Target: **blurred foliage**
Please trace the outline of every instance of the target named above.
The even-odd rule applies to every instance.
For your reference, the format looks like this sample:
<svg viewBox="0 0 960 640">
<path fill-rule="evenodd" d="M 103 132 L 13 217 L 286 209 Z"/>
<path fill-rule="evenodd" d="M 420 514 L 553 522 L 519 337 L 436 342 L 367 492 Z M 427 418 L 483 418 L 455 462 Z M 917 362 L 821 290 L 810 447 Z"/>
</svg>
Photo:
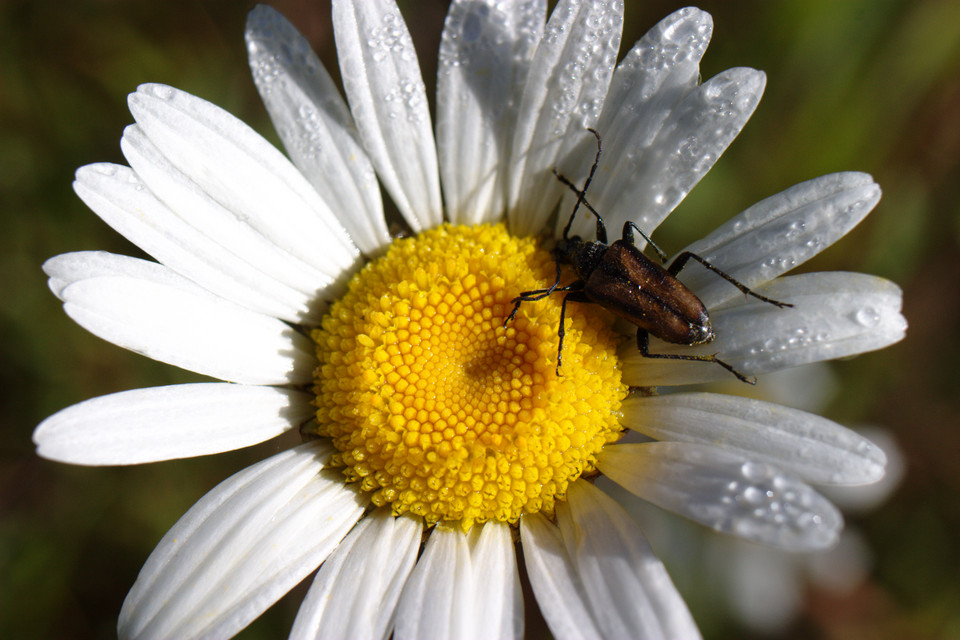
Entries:
<svg viewBox="0 0 960 640">
<path fill-rule="evenodd" d="M 960 4 L 952 0 L 811 0 L 723 2 L 715 0 L 700 5 L 715 16 L 715 36 L 701 67 L 705 78 L 731 66 L 751 66 L 768 72 L 766 95 L 741 137 L 657 233 L 660 245 L 676 250 L 740 210 L 799 181 L 842 169 L 872 172 L 884 189 L 884 199 L 863 224 L 806 268 L 866 271 L 891 278 L 904 287 L 909 339 L 891 349 L 835 365 L 842 385 L 827 415 L 842 422 L 882 424 L 898 437 L 909 467 L 902 487 L 884 509 L 857 519 L 875 551 L 875 569 L 869 582 L 842 602 L 812 592 L 803 615 L 784 638 L 960 638 L 960 557 L 960 483 L 957 376 L 960 269 L 958 198 L 960 161 Z M 95 218 L 70 191 L 72 173 L 80 165 L 102 161 L 123 162 L 117 141 L 130 120 L 124 97 L 143 81 L 165 82 L 216 102 L 276 141 L 249 77 L 242 35 L 248 3 L 209 0 L 142 3 L 113 0 L 8 0 L 0 4 L 0 339 L 2 430 L 0 434 L 0 638 L 111 638 L 122 599 L 154 544 L 185 509 L 218 481 L 279 445 L 271 442 L 256 450 L 134 468 L 92 469 L 54 464 L 34 457 L 30 430 L 48 414 L 83 399 L 125 389 L 192 380 L 196 377 L 107 345 L 70 322 L 47 289 L 40 265 L 48 256 L 93 248 L 138 255 L 139 251 Z M 435 60 L 446 3 L 408 1 L 400 4 L 413 33 L 431 96 L 435 85 Z M 327 4 L 284 0 L 273 3 L 306 34 L 334 76 L 337 69 Z M 627 3 L 624 48 L 682 3 L 647 0 Z M 284 637 L 302 594 L 295 592 L 241 634 L 246 638 Z M 745 637 L 732 620 L 704 612 L 706 637 Z M 692 594 L 691 602 L 710 602 L 709 594 Z"/>
</svg>

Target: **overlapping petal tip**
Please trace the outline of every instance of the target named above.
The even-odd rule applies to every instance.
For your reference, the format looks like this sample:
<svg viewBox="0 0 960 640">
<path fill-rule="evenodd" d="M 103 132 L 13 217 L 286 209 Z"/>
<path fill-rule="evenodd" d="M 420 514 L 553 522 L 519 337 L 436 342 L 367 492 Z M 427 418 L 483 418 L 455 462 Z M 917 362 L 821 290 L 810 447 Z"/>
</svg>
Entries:
<svg viewBox="0 0 960 640">
<path fill-rule="evenodd" d="M 254 311 L 294 322 L 316 323 L 314 296 L 321 283 L 333 280 L 319 273 L 312 279 L 314 290 L 309 293 L 296 290 L 269 274 L 270 262 L 278 250 L 273 246 L 253 247 L 249 254 L 237 251 L 246 245 L 230 234 L 231 228 L 225 225 L 209 231 L 193 226 L 160 201 L 129 167 L 104 163 L 83 167 L 77 171 L 74 188 L 78 195 L 97 215 L 125 237 L 172 270 L 197 283 L 209 291 Z M 216 207 L 216 203 L 208 202 L 209 206 Z M 203 208 L 186 209 L 193 212 Z"/>
<path fill-rule="evenodd" d="M 174 243 L 186 244 L 198 235 L 207 243 L 220 246 L 210 248 L 217 255 L 223 253 L 236 255 L 242 262 L 237 277 L 244 281 L 277 283 L 267 293 L 294 308 L 286 312 L 294 314 L 299 322 L 312 326 L 324 309 L 323 300 L 334 298 L 344 290 L 353 268 L 340 272 L 335 265 L 319 268 L 295 256 L 241 213 L 230 210 L 204 191 L 200 185 L 170 162 L 149 139 L 137 124 L 126 127 L 121 140 L 121 149 L 136 174 L 137 179 L 180 220 L 148 220 Z M 191 237 L 183 240 L 180 236 L 188 233 Z M 325 249 L 324 245 L 316 247 L 319 252 Z M 141 215 L 138 210 L 127 215 Z M 292 295 L 287 288 L 295 290 Z"/>
<path fill-rule="evenodd" d="M 332 17 L 342 80 L 353 118 L 364 146 L 383 185 L 415 233 L 439 225 L 443 217 L 435 146 L 426 94 L 416 53 L 406 25 L 392 0 L 333 0 Z"/>
<path fill-rule="evenodd" d="M 134 390 L 99 397 L 69 407 L 47 418 L 34 431 L 33 439 L 39 456 L 67 463 L 89 465 L 118 465 L 137 464 L 218 453 L 237 449 L 259 443 L 281 434 L 309 420 L 313 413 L 310 394 L 289 389 L 216 383 L 200 383 Z"/>
<path fill-rule="evenodd" d="M 385 639 L 390 635 L 396 605 L 403 587 L 416 561 L 422 534 L 422 521 L 408 517 L 393 517 L 387 509 L 382 509 L 363 518 L 323 564 L 299 610 L 289 638 L 329 639 L 354 638 Z"/>
<path fill-rule="evenodd" d="M 843 525 L 842 515 L 830 502 L 803 482 L 767 463 L 757 462 L 717 446 L 679 442 L 653 442 L 641 444 L 620 444 L 606 446 L 598 458 L 598 469 L 607 477 L 643 499 L 719 531 L 762 543 L 794 551 L 809 551 L 825 549 L 835 544 Z"/>
<path fill-rule="evenodd" d="M 222 109 L 204 100 L 165 85 L 144 84 L 128 97 L 130 110 L 146 137 L 172 165 L 195 182 L 205 193 L 273 243 L 320 271 L 335 277 L 358 266 L 359 251 L 342 225 L 310 184 L 284 155 L 248 126 Z"/>
<path fill-rule="evenodd" d="M 57 298 L 64 301 L 64 290 L 70 285 L 81 280 L 107 276 L 129 276 L 160 284 L 183 289 L 201 295 L 213 296 L 203 288 L 157 263 L 123 255 L 114 254 L 104 251 L 78 251 L 58 255 L 45 261 L 42 268 L 48 279 L 48 286 Z"/>
<path fill-rule="evenodd" d="M 379 254 L 389 243 L 391 238 L 385 223 L 378 182 L 372 165 L 357 137 L 356 130 L 348 109 L 336 86 L 306 40 L 279 12 L 265 5 L 258 5 L 248 14 L 246 34 L 250 66 L 255 83 L 276 129 L 292 161 L 314 187 L 343 225 L 359 248 L 368 255 Z"/>
<path fill-rule="evenodd" d="M 545 1 L 504 3 L 493 0 L 456 0 L 451 4 L 442 33 L 438 65 L 437 110 L 437 144 L 446 209 L 451 222 L 461 224 L 478 224 L 498 221 L 502 216 L 506 201 L 507 160 L 523 87 L 527 79 L 532 55 L 543 32 L 546 10 Z"/>
<path fill-rule="evenodd" d="M 541 516 L 524 517 L 521 522 L 521 536 L 528 573 L 541 610 L 555 636 L 567 638 L 601 638 L 682 639 L 700 637 L 693 619 L 662 564 L 655 556 L 635 523 L 614 500 L 589 483 L 580 481 L 569 486 L 567 502 L 558 504 L 557 513 L 558 527 Z"/>
<path fill-rule="evenodd" d="M 503 523 L 490 522 L 473 528 L 466 535 L 459 531 L 440 529 L 433 530 L 416 565 L 405 586 L 397 610 L 394 637 L 401 640 L 429 637 L 454 638 L 475 636 L 482 629 L 481 636 L 492 638 L 521 638 L 523 631 L 522 597 L 514 547 L 509 526 Z"/>
<path fill-rule="evenodd" d="M 561 0 L 553 10 L 532 60 L 514 131 L 508 175 L 508 220 L 513 234 L 534 235 L 541 233 L 563 189 L 551 172 L 590 135 L 584 129 L 595 125 L 600 115 L 616 61 L 622 30 L 623 6 L 621 1 L 601 3 Z"/>
<path fill-rule="evenodd" d="M 314 442 L 280 453 L 240 472 L 220 484 L 193 506 L 166 534 L 146 562 L 123 605 L 117 626 L 120 639 L 149 638 L 228 637 L 241 630 L 324 561 L 363 513 L 364 502 L 334 474 L 321 471 L 330 451 L 328 446 Z"/>
<path fill-rule="evenodd" d="M 831 421 L 813 414 L 767 402 L 735 396 L 707 393 L 679 393 L 653 397 L 636 397 L 626 400 L 622 408 L 624 425 L 657 440 L 709 444 L 751 459 L 769 463 L 808 482 L 819 484 L 856 485 L 876 482 L 883 477 L 886 458 L 884 451 L 863 437 Z"/>
<path fill-rule="evenodd" d="M 782 277 L 756 290 L 766 296 L 793 304 L 793 308 L 779 308 L 756 299 L 740 297 L 710 312 L 710 319 L 717 337 L 713 342 L 696 347 L 667 344 L 651 339 L 650 351 L 654 353 L 696 354 L 716 354 L 746 375 L 755 375 L 815 362 L 852 356 L 883 348 L 901 340 L 905 335 L 906 321 L 901 313 L 902 295 L 900 288 L 888 280 L 864 274 L 840 272 L 825 272 Z M 636 386 L 692 384 L 726 378 L 730 373 L 712 363 L 643 358 L 632 344 L 624 344 L 619 351 L 625 383 Z"/>
<path fill-rule="evenodd" d="M 315 359 L 310 340 L 280 320 L 251 311 L 216 296 L 163 266 L 141 260 L 99 252 L 80 252 L 58 256 L 45 264 L 51 287 L 64 301 L 64 309 L 73 320 L 90 332 L 112 343 L 156 360 L 227 381 L 251 384 L 305 384 L 311 380 Z"/>
</svg>

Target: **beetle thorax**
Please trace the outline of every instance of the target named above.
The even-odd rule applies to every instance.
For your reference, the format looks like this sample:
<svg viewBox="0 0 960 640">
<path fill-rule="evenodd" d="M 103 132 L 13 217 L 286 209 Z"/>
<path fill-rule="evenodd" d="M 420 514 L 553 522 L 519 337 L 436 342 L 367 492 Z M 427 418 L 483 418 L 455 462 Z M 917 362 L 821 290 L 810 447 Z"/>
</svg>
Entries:
<svg viewBox="0 0 960 640">
<path fill-rule="evenodd" d="M 560 241 L 557 246 L 556 251 L 558 259 L 562 262 L 572 265 L 579 278 L 583 280 L 588 279 L 591 273 L 597 268 L 608 248 L 607 244 L 597 241 L 585 241 L 577 235 Z"/>
</svg>

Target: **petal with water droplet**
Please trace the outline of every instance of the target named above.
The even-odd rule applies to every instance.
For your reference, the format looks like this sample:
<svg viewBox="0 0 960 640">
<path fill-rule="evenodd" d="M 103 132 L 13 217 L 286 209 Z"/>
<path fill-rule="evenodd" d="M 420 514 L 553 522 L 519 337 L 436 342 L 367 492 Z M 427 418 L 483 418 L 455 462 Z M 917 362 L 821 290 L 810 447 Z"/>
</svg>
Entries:
<svg viewBox="0 0 960 640">
<path fill-rule="evenodd" d="M 440 45 L 437 96 L 437 140 L 443 189 L 448 214 L 452 222 L 460 224 L 475 224 L 498 221 L 502 216 L 506 201 L 505 186 L 508 156 L 521 95 L 530 65 L 530 60 L 543 31 L 546 9 L 545 1 L 504 3 L 493 0 L 457 0 L 451 4 L 445 23 Z"/>
<path fill-rule="evenodd" d="M 606 188 L 604 208 L 600 210 L 609 229 L 619 230 L 628 219 L 649 235 L 683 199 L 716 162 L 742 129 L 760 101 L 767 80 L 763 72 L 747 68 L 733 68 L 722 72 L 687 93 L 677 105 L 671 109 L 655 138 L 648 140 L 639 127 L 634 127 L 631 142 L 617 158 L 619 177 L 610 180 Z M 592 222 L 584 216 L 574 232 L 592 231 Z"/>
<path fill-rule="evenodd" d="M 623 425 L 657 440 L 710 444 L 751 459 L 768 462 L 811 483 L 856 485 L 876 482 L 884 476 L 885 455 L 881 449 L 853 431 L 817 415 L 771 403 L 743 397 L 708 393 L 678 393 L 651 397 L 631 397 L 622 405 Z"/>
<path fill-rule="evenodd" d="M 791 550 L 806 551 L 829 548 L 836 542 L 843 525 L 842 515 L 832 504 L 807 485 L 766 463 L 751 461 L 718 447 L 674 442 L 655 442 L 606 446 L 598 458 L 598 469 L 611 479 L 641 498 L 721 532 Z"/>
<path fill-rule="evenodd" d="M 684 249 L 697 254 L 748 287 L 756 287 L 802 264 L 841 238 L 861 221 L 879 201 L 881 194 L 880 188 L 867 173 L 843 172 L 824 176 L 798 184 L 780 193 L 759 202 L 734 217 L 703 239 L 693 243 Z M 714 274 L 690 262 L 680 277 L 698 296 L 707 307 L 711 308 L 738 297 L 740 293 Z"/>
<path fill-rule="evenodd" d="M 649 148 L 665 125 L 669 124 L 671 115 L 683 97 L 697 87 L 700 71 L 699 64 L 712 34 L 713 22 L 710 14 L 693 7 L 687 7 L 671 14 L 650 30 L 638 41 L 615 70 L 597 129 L 602 135 L 604 151 L 588 196 L 591 202 L 604 216 L 610 215 L 625 185 L 635 178 L 637 151 Z M 561 167 L 562 172 L 577 184 L 583 184 L 594 158 L 591 148 L 579 155 L 579 167 Z M 584 217 L 574 226 L 574 233 L 586 237 L 593 237 L 595 226 L 592 219 Z M 575 194 L 567 192 L 559 211 L 571 211 L 574 205 Z M 611 218 L 607 228 L 617 233 L 622 227 L 623 221 Z M 558 233 L 569 217 L 560 216 Z"/>
<path fill-rule="evenodd" d="M 442 211 L 435 145 L 425 90 L 416 53 L 408 30 L 393 0 L 335 0 L 332 4 L 332 17 L 342 82 L 359 134 L 383 184 L 415 233 L 442 223 Z"/>
<path fill-rule="evenodd" d="M 870 275 L 844 272 L 823 272 L 781 277 L 757 289 L 758 293 L 795 305 L 791 308 L 779 308 L 768 303 L 741 295 L 719 308 L 710 310 L 710 318 L 716 337 L 714 341 L 697 347 L 669 344 L 651 338 L 649 350 L 653 353 L 684 354 L 716 354 L 745 375 L 755 375 L 810 363 L 856 355 L 885 347 L 902 339 L 906 330 L 906 321 L 901 313 L 902 293 L 899 287 L 890 281 Z M 643 358 L 632 343 L 626 343 L 619 350 L 625 383 L 636 386 L 690 384 L 728 378 L 730 374 L 714 363 Z"/>
<path fill-rule="evenodd" d="M 553 10 L 533 59 L 515 127 L 508 174 L 508 220 L 513 232 L 520 235 L 540 234 L 564 189 L 550 171 L 553 167 L 563 166 L 563 160 L 577 148 L 587 148 L 594 139 L 585 129 L 596 124 L 601 112 L 615 64 L 622 30 L 623 6 L 620 0 L 602 3 L 561 0 Z"/>
<path fill-rule="evenodd" d="M 358 140 L 351 116 L 334 83 L 306 40 L 279 12 L 266 5 L 257 5 L 248 16 L 245 36 L 247 43 L 249 62 L 255 83 L 277 131 L 292 161 L 315 188 L 347 230 L 360 249 L 367 254 L 378 254 L 391 240 L 385 221 L 378 182 L 370 161 Z"/>
</svg>

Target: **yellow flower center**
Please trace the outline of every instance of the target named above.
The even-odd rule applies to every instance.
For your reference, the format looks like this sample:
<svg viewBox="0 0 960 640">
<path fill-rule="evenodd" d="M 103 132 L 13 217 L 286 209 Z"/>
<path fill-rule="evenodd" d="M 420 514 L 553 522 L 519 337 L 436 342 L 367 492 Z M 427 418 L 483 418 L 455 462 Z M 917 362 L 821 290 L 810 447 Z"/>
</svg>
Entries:
<svg viewBox="0 0 960 640">
<path fill-rule="evenodd" d="M 320 364 L 315 375 L 318 434 L 329 437 L 339 452 L 331 460 L 379 506 L 390 504 L 395 514 L 417 513 L 430 523 L 444 522 L 468 530 L 473 523 L 491 520 L 515 523 L 522 513 L 552 512 L 555 500 L 562 499 L 570 482 L 593 470 L 600 448 L 620 437 L 619 408 L 625 393 L 616 356 L 616 340 L 607 314 L 595 305 L 571 304 L 568 308 L 561 375 L 555 375 L 561 293 L 523 304 L 514 320 L 503 328 L 518 293 L 548 286 L 556 276 L 554 258 L 531 238 L 512 238 L 502 225 L 467 227 L 445 225 L 414 237 L 395 241 L 384 256 L 367 265 L 350 283 L 347 293 L 333 305 L 313 335 Z"/>
</svg>

